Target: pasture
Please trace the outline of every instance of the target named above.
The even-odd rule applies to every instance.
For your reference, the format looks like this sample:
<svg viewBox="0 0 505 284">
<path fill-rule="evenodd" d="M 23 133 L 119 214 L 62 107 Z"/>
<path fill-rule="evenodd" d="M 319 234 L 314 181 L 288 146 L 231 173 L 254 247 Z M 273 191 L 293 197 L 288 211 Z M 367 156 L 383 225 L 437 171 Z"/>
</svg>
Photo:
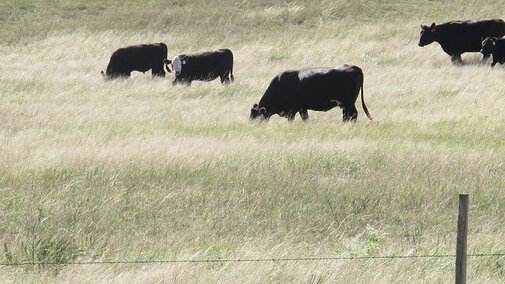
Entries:
<svg viewBox="0 0 505 284">
<path fill-rule="evenodd" d="M 470 193 L 468 253 L 505 253 L 505 69 L 479 64 L 481 54 L 463 54 L 464 66 L 454 66 L 437 43 L 418 48 L 420 25 L 472 18 L 505 18 L 504 1 L 415 1 L 411 0 L 293 1 L 48 1 L 7 0 L 0 3 L 0 251 L 0 263 L 178 259 L 212 259 L 395 255 L 454 254 L 455 248 L 458 192 Z M 29 266 L 0 266 L 0 282 L 67 283 L 272 283 L 446 283 L 454 281 L 454 258 L 429 258 L 424 259 L 186 264 Z M 249 123 L 249 109 L 258 102 L 273 76 L 286 69 L 343 64 L 356 64 L 364 70 L 364 99 L 375 121 L 368 121 L 358 99 L 358 122 L 342 124 L 342 111 L 336 108 L 327 112 L 309 112 L 309 120 L 303 123 L 298 115 L 292 123 L 275 115 L 266 123 Z M 161 42 L 168 45 L 168 59 L 178 54 L 225 48 L 233 50 L 235 83 L 223 86 L 218 81 L 172 86 L 173 74 L 153 79 L 150 73 L 133 73 L 129 80 L 105 81 L 101 75 L 113 51 L 129 44 Z M 503 283 L 505 279 L 505 258 L 468 258 L 468 281 L 475 283 Z"/>
</svg>

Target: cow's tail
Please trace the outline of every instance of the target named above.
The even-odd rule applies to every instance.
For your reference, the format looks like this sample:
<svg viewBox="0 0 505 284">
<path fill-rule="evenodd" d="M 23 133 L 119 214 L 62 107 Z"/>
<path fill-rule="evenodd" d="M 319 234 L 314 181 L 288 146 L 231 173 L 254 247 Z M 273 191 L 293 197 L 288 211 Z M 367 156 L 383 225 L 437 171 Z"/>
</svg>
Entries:
<svg viewBox="0 0 505 284">
<path fill-rule="evenodd" d="M 165 65 L 165 67 L 169 74 L 170 72 L 171 74 L 171 71 L 169 67 L 169 64 L 171 64 L 171 60 L 169 60 L 165 58 L 163 61 L 163 62 Z"/>
<path fill-rule="evenodd" d="M 230 73 L 230 78 L 232 82 L 234 81 L 233 70 L 233 55 L 231 51 L 230 50 L 231 58 Z"/>
<path fill-rule="evenodd" d="M 160 46 L 162 46 L 162 51 L 163 63 L 168 73 L 171 73 L 171 71 L 169 67 L 169 64 L 171 64 L 171 60 L 168 60 L 167 57 L 168 49 L 166 45 L 162 42 L 160 42 Z"/>
<path fill-rule="evenodd" d="M 364 100 L 364 96 L 363 83 L 364 80 L 362 80 L 361 85 L 361 96 L 362 106 L 365 113 L 371 121 L 372 119 L 373 121 L 373 117 L 370 114 L 367 108 Z"/>
</svg>

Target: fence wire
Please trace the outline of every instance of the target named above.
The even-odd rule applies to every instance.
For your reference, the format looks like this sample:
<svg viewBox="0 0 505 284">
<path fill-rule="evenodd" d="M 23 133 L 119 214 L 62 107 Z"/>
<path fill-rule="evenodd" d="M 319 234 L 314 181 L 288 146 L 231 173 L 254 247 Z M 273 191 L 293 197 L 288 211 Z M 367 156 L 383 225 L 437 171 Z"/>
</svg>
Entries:
<svg viewBox="0 0 505 284">
<path fill-rule="evenodd" d="M 456 254 L 442 254 L 438 255 L 402 255 L 380 256 L 355 256 L 333 257 L 312 257 L 290 258 L 270 258 L 248 259 L 203 259 L 169 260 L 131 260 L 95 261 L 58 262 L 30 262 L 8 263 L 0 263 L 0 266 L 19 266 L 38 265 L 42 266 L 47 265 L 94 265 L 117 264 L 149 264 L 182 263 L 191 263 L 195 264 L 204 263 L 217 263 L 250 262 L 302 262 L 323 261 L 346 260 L 394 259 L 425 258 L 455 258 Z M 505 256 L 505 253 L 494 253 L 480 254 L 467 254 L 467 257 L 500 257 Z"/>
</svg>

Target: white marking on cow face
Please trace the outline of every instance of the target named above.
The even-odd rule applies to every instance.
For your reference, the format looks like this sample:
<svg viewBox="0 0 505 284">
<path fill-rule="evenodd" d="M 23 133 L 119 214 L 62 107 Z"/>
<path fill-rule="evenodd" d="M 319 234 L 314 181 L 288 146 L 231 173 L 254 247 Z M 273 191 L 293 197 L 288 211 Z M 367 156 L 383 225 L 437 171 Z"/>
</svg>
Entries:
<svg viewBox="0 0 505 284">
<path fill-rule="evenodd" d="M 172 66 L 175 73 L 178 74 L 181 72 L 182 68 L 182 63 L 180 58 L 178 57 L 180 56 L 175 56 L 172 61 Z"/>
</svg>

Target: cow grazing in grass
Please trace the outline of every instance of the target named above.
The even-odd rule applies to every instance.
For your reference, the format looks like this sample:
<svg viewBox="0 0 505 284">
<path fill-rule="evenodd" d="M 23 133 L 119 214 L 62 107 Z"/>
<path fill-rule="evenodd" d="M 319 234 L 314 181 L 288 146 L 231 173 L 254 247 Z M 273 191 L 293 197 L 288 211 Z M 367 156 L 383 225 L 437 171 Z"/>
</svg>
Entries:
<svg viewBox="0 0 505 284">
<path fill-rule="evenodd" d="M 116 50 L 111 57 L 105 73 L 102 70 L 102 75 L 109 77 L 107 78 L 129 77 L 132 71 L 139 71 L 144 73 L 149 70 L 152 70 L 153 77 L 156 76 L 165 77 L 164 63 L 167 59 L 167 46 L 163 43 L 156 43 L 154 44 L 145 44 L 130 46 Z"/>
<path fill-rule="evenodd" d="M 300 113 L 302 120 L 308 120 L 308 110 L 323 111 L 327 111 L 337 106 L 343 109 L 343 122 L 352 121 L 356 121 L 358 115 L 355 103 L 361 88 L 361 100 L 364 111 L 370 120 L 372 120 L 364 101 L 363 94 L 363 82 L 364 78 L 362 70 L 359 67 L 350 65 L 342 65 L 334 67 L 322 67 L 306 68 L 298 70 L 289 70 L 281 73 L 273 79 L 258 104 L 254 104 L 250 113 L 250 119 L 268 119 L 274 114 L 293 120 L 297 112 Z"/>
<path fill-rule="evenodd" d="M 190 85 L 193 80 L 202 81 L 211 81 L 219 77 L 222 83 L 228 84 L 234 80 L 233 71 L 233 53 L 228 49 L 218 49 L 220 50 L 191 54 L 182 54 L 174 57 L 172 61 L 168 60 L 166 62 L 168 70 L 168 64 L 171 64 L 175 73 L 175 79 L 173 82 L 174 85 L 180 82 Z"/>
<path fill-rule="evenodd" d="M 444 51 L 450 56 L 453 64 L 462 64 L 461 54 L 467 52 L 479 52 L 481 49 L 481 39 L 485 37 L 500 37 L 505 35 L 505 22 L 500 19 L 482 19 L 480 20 L 452 21 L 438 25 L 434 23 L 430 26 L 421 25 L 420 39 L 418 45 L 422 47 L 433 42 L 438 42 Z M 484 53 L 482 61 L 486 61 L 490 54 Z"/>
<path fill-rule="evenodd" d="M 486 54 L 492 54 L 492 60 L 491 67 L 493 67 L 498 63 L 502 64 L 505 63 L 505 38 L 487 37 L 482 39 L 482 46 L 481 53 Z"/>
</svg>

